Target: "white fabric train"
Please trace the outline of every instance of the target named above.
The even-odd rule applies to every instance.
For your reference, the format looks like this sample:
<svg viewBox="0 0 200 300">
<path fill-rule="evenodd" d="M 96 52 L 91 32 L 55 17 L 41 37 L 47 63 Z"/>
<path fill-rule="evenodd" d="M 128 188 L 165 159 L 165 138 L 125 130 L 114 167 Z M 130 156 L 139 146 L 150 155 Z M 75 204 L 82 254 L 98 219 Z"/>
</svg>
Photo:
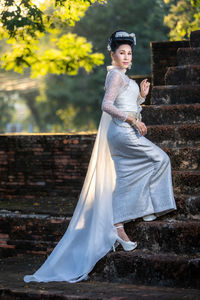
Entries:
<svg viewBox="0 0 200 300">
<path fill-rule="evenodd" d="M 113 224 L 112 193 L 114 189 L 116 179 L 116 175 L 113 161 L 110 152 L 106 136 L 110 122 L 112 119 L 108 113 L 103 112 L 101 117 L 99 126 L 88 168 L 86 176 L 77 205 L 70 223 L 64 235 L 52 252 L 40 268 L 32 275 L 28 275 L 23 278 L 25 282 L 35 281 L 40 282 L 60 281 L 77 282 L 88 278 L 88 274 L 93 268 L 97 261 L 107 254 L 115 242 L 117 237 L 117 231 Z"/>
</svg>

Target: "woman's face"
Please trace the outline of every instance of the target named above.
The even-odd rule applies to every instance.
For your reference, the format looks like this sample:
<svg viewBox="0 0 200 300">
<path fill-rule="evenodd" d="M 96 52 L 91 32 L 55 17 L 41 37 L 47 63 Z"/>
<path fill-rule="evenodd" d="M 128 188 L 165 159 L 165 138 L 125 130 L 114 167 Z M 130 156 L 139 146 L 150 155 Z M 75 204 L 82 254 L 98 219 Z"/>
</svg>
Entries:
<svg viewBox="0 0 200 300">
<path fill-rule="evenodd" d="M 123 69 L 129 68 L 128 67 L 132 60 L 132 50 L 130 45 L 126 44 L 123 44 L 119 46 L 115 52 L 111 51 L 111 57 L 114 62 L 115 67 L 116 66 L 118 66 Z"/>
</svg>

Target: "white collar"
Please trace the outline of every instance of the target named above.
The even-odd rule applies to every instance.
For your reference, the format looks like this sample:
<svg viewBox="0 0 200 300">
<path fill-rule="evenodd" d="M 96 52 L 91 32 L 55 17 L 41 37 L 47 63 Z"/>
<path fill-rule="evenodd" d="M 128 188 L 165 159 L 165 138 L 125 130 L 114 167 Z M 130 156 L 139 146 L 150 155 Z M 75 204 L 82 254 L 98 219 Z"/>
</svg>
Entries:
<svg viewBox="0 0 200 300">
<path fill-rule="evenodd" d="M 122 72 L 125 73 L 126 71 L 126 69 L 123 69 L 118 66 L 110 65 L 108 66 L 107 67 L 107 71 L 109 71 L 113 69 L 118 69 Z"/>
</svg>

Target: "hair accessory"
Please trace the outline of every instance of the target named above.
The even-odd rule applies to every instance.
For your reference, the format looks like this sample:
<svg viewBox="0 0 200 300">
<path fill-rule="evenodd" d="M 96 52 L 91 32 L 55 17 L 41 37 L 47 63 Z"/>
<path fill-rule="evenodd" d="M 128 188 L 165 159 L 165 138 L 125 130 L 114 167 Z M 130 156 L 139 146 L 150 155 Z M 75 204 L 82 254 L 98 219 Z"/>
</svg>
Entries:
<svg viewBox="0 0 200 300">
<path fill-rule="evenodd" d="M 136 45 L 136 37 L 135 33 L 130 33 L 130 34 L 125 31 L 119 31 L 117 32 L 116 32 L 114 36 L 112 35 L 109 40 L 108 43 L 107 47 L 108 51 L 111 51 L 112 50 L 111 45 L 113 41 L 126 41 L 133 42 L 134 45 Z"/>
<path fill-rule="evenodd" d="M 116 32 L 115 37 L 115 38 L 122 37 L 129 37 L 133 38 L 134 44 L 135 46 L 136 44 L 136 37 L 135 33 L 132 33 L 128 34 L 128 33 L 124 31 L 119 31 L 121 32 Z"/>
<path fill-rule="evenodd" d="M 109 51 L 111 51 L 111 47 L 109 43 L 108 42 L 107 49 Z"/>
<path fill-rule="evenodd" d="M 134 41 L 134 45 L 136 45 L 136 37 L 135 33 L 132 33 L 128 35 L 132 37 Z"/>
</svg>

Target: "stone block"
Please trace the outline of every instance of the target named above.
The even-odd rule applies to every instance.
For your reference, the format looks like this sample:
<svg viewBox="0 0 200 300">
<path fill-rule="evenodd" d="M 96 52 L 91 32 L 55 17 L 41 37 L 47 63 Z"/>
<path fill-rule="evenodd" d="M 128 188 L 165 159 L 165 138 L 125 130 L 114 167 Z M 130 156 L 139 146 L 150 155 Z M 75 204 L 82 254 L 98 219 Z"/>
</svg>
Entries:
<svg viewBox="0 0 200 300">
<path fill-rule="evenodd" d="M 186 84 L 184 85 L 177 85 L 157 86 L 153 87 L 151 97 L 151 103 L 156 105 L 160 105 L 165 104 L 163 105 L 180 104 L 187 104 L 200 103 L 200 85 L 190 85 Z"/>
<path fill-rule="evenodd" d="M 152 82 L 153 86 L 165 85 L 164 76 L 168 67 L 177 65 L 177 49 L 182 47 L 184 48 L 189 47 L 189 41 L 185 40 L 186 41 L 170 41 L 156 42 L 152 42 L 150 43 L 151 49 L 151 54 L 152 76 Z"/>
<path fill-rule="evenodd" d="M 195 30 L 197 31 L 192 31 L 190 35 L 190 46 L 193 47 L 200 47 L 200 30 Z"/>
<path fill-rule="evenodd" d="M 90 277 L 101 280 L 120 283 L 120 282 L 132 284 L 146 284 L 150 285 L 192 288 L 200 289 L 200 283 L 199 279 L 200 275 L 200 258 L 197 256 L 178 255 L 170 253 L 165 253 L 155 254 L 154 251 L 150 252 L 148 251 L 136 250 L 131 252 L 118 251 L 115 253 L 112 252 L 107 255 L 105 259 L 101 260 L 96 267 L 96 273 L 94 269 Z"/>
<path fill-rule="evenodd" d="M 137 240 L 138 244 L 138 250 L 147 249 L 155 253 L 175 253 L 179 255 L 182 254 L 195 255 L 199 253 L 200 245 L 200 224 L 199 220 L 184 220 L 186 221 L 178 220 L 174 220 L 161 221 L 157 220 L 150 222 L 136 222 L 136 225 L 130 223 L 126 225 L 126 230 L 131 240 Z"/>
<path fill-rule="evenodd" d="M 175 198 L 177 207 L 177 211 L 173 212 L 175 213 L 171 213 L 165 218 L 170 218 L 182 220 L 183 218 L 184 220 L 186 219 L 200 220 L 200 195 L 189 195 L 179 194 L 175 194 Z"/>
<path fill-rule="evenodd" d="M 163 125 L 191 123 L 196 123 L 200 122 L 200 103 L 196 104 L 188 104 L 182 105 L 184 104 L 172 105 L 147 105 L 143 106 L 142 115 L 142 121 L 147 125 Z"/>
<path fill-rule="evenodd" d="M 4 300 L 17 300 L 21 299 L 44 300 L 110 300 L 156 300 L 160 299 L 165 300 L 199 300 L 199 290 L 195 289 L 177 288 L 158 286 L 127 284 L 124 281 L 112 283 L 106 280 L 102 281 L 91 280 L 91 277 L 88 281 L 79 282 L 75 284 L 64 282 L 36 283 L 36 282 L 27 284 L 23 282 L 23 278 L 24 274 L 32 274 L 44 261 L 44 257 L 25 255 L 20 257 L 13 257 L 1 260 L 0 265 L 1 270 L 0 275 L 0 280 L 1 284 L 0 289 L 0 298 Z"/>
<path fill-rule="evenodd" d="M 200 128 L 200 124 L 196 123 L 198 124 L 192 124 L 170 125 L 154 125 L 148 126 L 147 130 L 147 134 L 146 137 L 161 147 L 168 147 L 172 148 L 189 146 L 196 146 L 200 144 L 200 134 L 199 136 Z"/>
<path fill-rule="evenodd" d="M 168 85 L 200 85 L 200 66 L 194 65 L 185 65 L 183 66 L 169 67 L 165 75 L 165 84 Z"/>
<path fill-rule="evenodd" d="M 69 223 L 70 218 L 50 216 L 48 215 L 22 214 L 14 212 L 4 212 L 6 211 L 0 213 L 0 222 L 1 234 L 3 236 L 0 240 L 4 242 L 3 246 L 0 245 L 0 253 L 3 257 L 29 253 L 41 255 L 42 254 L 50 254 L 50 253 L 65 232 Z M 12 252 L 9 250 L 12 246 Z"/>
<path fill-rule="evenodd" d="M 200 47 L 198 48 L 179 48 L 177 51 L 177 59 L 178 65 L 200 65 Z"/>
<path fill-rule="evenodd" d="M 185 171 L 186 170 L 194 170 L 199 171 L 200 169 L 200 148 L 198 147 L 183 147 L 181 148 L 163 148 L 163 149 L 169 156 L 171 161 L 172 169 L 180 171 L 181 170 Z"/>
<path fill-rule="evenodd" d="M 174 192 L 177 193 L 190 194 L 195 195 L 199 195 L 200 193 L 200 171 L 177 171 L 173 170 L 172 175 L 173 173 L 173 180 Z"/>
</svg>

